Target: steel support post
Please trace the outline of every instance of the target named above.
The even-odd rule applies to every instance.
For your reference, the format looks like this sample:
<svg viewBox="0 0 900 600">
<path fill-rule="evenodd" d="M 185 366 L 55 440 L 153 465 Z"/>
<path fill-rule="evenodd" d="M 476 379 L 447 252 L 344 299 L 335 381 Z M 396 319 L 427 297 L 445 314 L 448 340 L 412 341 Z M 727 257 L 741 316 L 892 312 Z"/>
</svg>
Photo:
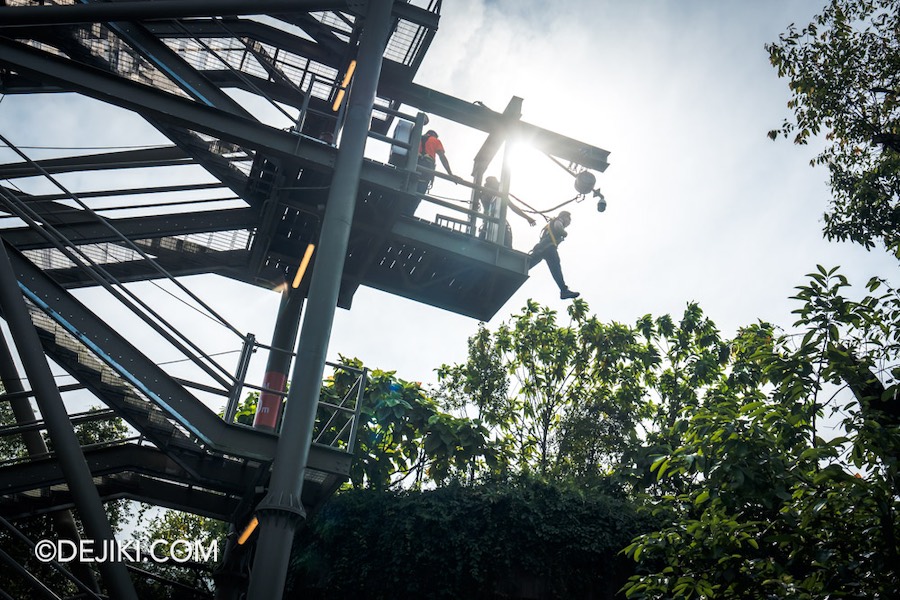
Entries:
<svg viewBox="0 0 900 600">
<path fill-rule="evenodd" d="M 357 60 L 356 78 L 349 97 L 349 107 L 322 226 L 318 259 L 312 275 L 307 312 L 302 327 L 282 431 L 277 447 L 268 494 L 258 508 L 260 530 L 249 588 L 249 600 L 276 600 L 282 597 L 295 527 L 305 516 L 301 501 L 303 478 L 309 455 L 318 400 L 355 206 L 364 153 L 385 46 L 390 31 L 393 0 L 369 0 Z"/>
<path fill-rule="evenodd" d="M 282 293 L 282 297 L 273 333 L 270 353 L 267 362 L 263 384 L 264 388 L 282 392 L 286 390 L 287 378 L 292 360 L 291 349 L 295 347 L 304 301 L 303 293 L 288 287 Z M 254 427 L 273 432 L 277 426 L 281 410 L 283 396 L 272 392 L 261 391 L 254 420 Z"/>
<path fill-rule="evenodd" d="M 9 402 L 17 424 L 22 425 L 36 421 L 36 417 L 21 381 L 5 336 L 0 333 L 0 379 L 6 394 L 23 394 L 22 397 L 11 399 Z M 80 538 L 71 510 L 60 510 L 52 514 L 53 526 L 59 538 L 73 541 L 77 544 Z M 46 455 L 48 448 L 39 430 L 22 431 L 22 438 L 29 456 L 37 456 Z M 93 572 L 86 563 L 76 562 L 71 567 L 72 573 L 93 592 L 100 592 Z"/>
<path fill-rule="evenodd" d="M 0 239 L 0 302 L 29 381 L 33 390 L 47 430 L 54 447 L 55 456 L 65 477 L 86 533 L 98 547 L 102 540 L 115 540 L 114 535 L 79 442 L 70 421 L 37 334 L 32 323 L 9 258 L 4 240 Z M 125 600 L 138 600 L 125 566 L 122 562 L 104 561 L 98 564 L 111 596 Z"/>
<path fill-rule="evenodd" d="M 510 153 L 511 144 L 508 137 L 504 146 L 504 153 L 501 171 L 500 186 L 500 191 L 501 203 L 499 217 L 497 243 L 502 246 L 507 245 L 506 234 L 507 217 L 509 198 L 509 192 L 511 180 Z"/>
<path fill-rule="evenodd" d="M 248 333 L 244 339 L 242 350 L 238 362 L 236 372 L 234 385 L 228 399 L 224 415 L 225 423 L 232 424 L 234 420 L 240 400 L 240 395 L 243 389 L 252 354 L 256 351 L 256 342 L 254 334 Z"/>
</svg>

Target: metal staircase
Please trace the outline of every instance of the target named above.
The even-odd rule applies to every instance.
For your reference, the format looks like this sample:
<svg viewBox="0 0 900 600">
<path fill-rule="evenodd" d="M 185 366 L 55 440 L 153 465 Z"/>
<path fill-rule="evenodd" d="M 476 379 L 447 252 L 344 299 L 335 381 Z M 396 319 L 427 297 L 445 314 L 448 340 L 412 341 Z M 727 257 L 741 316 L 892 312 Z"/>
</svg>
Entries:
<svg viewBox="0 0 900 600">
<path fill-rule="evenodd" d="M 215 490 L 234 494 L 234 488 L 218 489 L 218 479 L 209 476 L 211 463 L 224 473 L 227 465 L 236 464 L 255 472 L 266 468 L 274 454 L 277 435 L 240 425 L 226 423 L 189 391 L 185 385 L 197 385 L 177 380 L 145 356 L 134 346 L 18 252 L 8 249 L 32 318 L 46 354 L 82 385 L 129 423 L 139 434 L 141 443 L 148 442 L 194 484 L 212 485 Z M 313 511 L 349 474 L 352 445 L 345 436 L 329 442 L 314 444 L 309 463 L 308 510 Z M 14 473 L 6 477 L 0 468 L 0 491 L 7 493 L 22 484 Z M 197 507 L 202 514 L 223 511 L 209 507 Z M 352 419 L 356 419 L 356 401 L 350 403 Z M 324 420 L 335 412 L 331 409 L 324 409 Z M 204 392 L 217 391 L 209 385 L 202 385 Z M 229 390 L 223 387 L 217 392 L 227 397 Z M 231 484 L 248 480 L 242 475 Z M 264 474 L 251 478 L 258 482 Z"/>
</svg>

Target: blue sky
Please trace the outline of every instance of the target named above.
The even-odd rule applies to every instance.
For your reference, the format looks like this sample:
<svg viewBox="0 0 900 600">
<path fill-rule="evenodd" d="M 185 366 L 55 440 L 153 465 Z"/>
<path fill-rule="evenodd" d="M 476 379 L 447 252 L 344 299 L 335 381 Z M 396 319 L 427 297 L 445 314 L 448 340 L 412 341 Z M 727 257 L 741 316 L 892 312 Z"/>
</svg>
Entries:
<svg viewBox="0 0 900 600">
<path fill-rule="evenodd" d="M 609 205 L 601 215 L 590 200 L 572 206 L 570 236 L 560 250 L 567 280 L 602 320 L 632 323 L 646 313 L 679 315 L 689 301 L 696 301 L 729 337 L 737 327 L 762 319 L 790 327 L 793 290 L 817 264 L 842 266 L 844 274 L 861 286 L 871 275 L 896 276 L 896 260 L 882 252 L 822 240 L 822 216 L 829 201 L 825 170 L 808 167 L 817 146 L 797 147 L 765 136 L 787 116 L 787 83 L 777 78 L 763 47 L 793 22 L 806 24 L 819 6 L 817 2 L 763 0 L 755 3 L 651 0 L 624 2 L 572 1 L 455 0 L 445 3 L 440 28 L 416 82 L 501 111 L 513 95 L 524 97 L 523 120 L 609 150 L 611 167 L 597 178 Z M 358 356 L 368 365 L 397 371 L 406 380 L 433 382 L 436 366 L 465 358 L 466 340 L 477 328 L 476 321 L 372 290 L 360 289 L 351 311 L 338 310 L 329 355 Z M 0 130 L 19 145 L 157 143 L 166 141 L 132 115 L 64 95 L 44 98 L 7 97 L 0 106 Z M 268 341 L 278 304 L 278 294 L 218 278 L 197 276 L 186 281 L 242 330 Z M 536 207 L 550 207 L 574 195 L 571 178 L 541 154 L 521 148 L 514 167 L 511 191 Z M 485 135 L 433 118 L 455 172 L 466 176 Z M 543 263 L 489 325 L 496 326 L 531 298 L 561 311 L 566 308 Z M 210 353 L 236 349 L 235 339 L 203 324 L 192 312 L 173 310 L 173 317 L 199 333 Z M 516 247 L 528 251 L 539 232 L 511 215 Z M 439 181 L 435 193 L 464 198 L 466 189 Z M 139 287 L 163 304 L 163 296 L 144 283 Z M 262 360 L 255 360 L 253 374 L 261 380 Z"/>
</svg>

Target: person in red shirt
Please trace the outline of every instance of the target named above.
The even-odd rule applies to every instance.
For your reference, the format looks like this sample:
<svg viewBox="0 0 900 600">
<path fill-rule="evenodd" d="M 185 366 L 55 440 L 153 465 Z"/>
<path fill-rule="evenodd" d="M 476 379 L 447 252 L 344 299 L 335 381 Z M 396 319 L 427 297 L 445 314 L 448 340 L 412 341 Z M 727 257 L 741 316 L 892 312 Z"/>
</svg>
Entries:
<svg viewBox="0 0 900 600">
<path fill-rule="evenodd" d="M 444 147 L 437 133 L 433 130 L 429 130 L 422 137 L 420 145 L 419 158 L 418 164 L 427 169 L 435 170 L 437 158 L 440 160 L 446 172 L 455 180 L 459 179 L 452 172 L 449 162 L 446 156 Z M 418 186 L 419 193 L 427 193 L 433 183 L 434 177 L 434 173 L 423 173 Z"/>
</svg>

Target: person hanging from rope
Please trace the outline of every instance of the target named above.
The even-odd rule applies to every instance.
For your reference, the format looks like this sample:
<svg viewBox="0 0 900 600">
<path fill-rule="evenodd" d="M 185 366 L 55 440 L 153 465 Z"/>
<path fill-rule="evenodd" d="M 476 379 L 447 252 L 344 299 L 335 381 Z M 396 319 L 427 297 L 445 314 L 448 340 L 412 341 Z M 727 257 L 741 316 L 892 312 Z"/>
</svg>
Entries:
<svg viewBox="0 0 900 600">
<path fill-rule="evenodd" d="M 576 299 L 581 293 L 570 290 L 564 280 L 557 248 L 567 235 L 566 228 L 571 224 L 571 214 L 567 211 L 561 211 L 556 218 L 551 219 L 543 229 L 539 240 L 529 254 L 529 268 L 533 267 L 543 260 L 547 265 L 553 278 L 560 290 L 560 299 Z"/>
<path fill-rule="evenodd" d="M 478 197 L 484 214 L 489 217 L 499 218 L 501 205 L 500 188 L 500 182 L 495 176 L 488 176 L 483 184 L 485 189 L 479 192 Z M 485 220 L 479 233 L 479 238 L 494 242 L 499 242 L 499 228 L 498 223 Z M 528 221 L 530 226 L 535 226 L 535 220 L 514 204 L 510 202 L 508 208 Z M 508 221 L 505 225 L 506 234 L 504 243 L 506 247 L 512 247 L 512 234 Z"/>
<path fill-rule="evenodd" d="M 461 179 L 453 174 L 448 160 L 446 156 L 444 147 L 437 134 L 434 130 L 429 130 L 421 138 L 419 153 L 418 164 L 423 167 L 431 171 L 420 175 L 420 179 L 418 185 L 418 192 L 424 194 L 428 192 L 434 180 L 434 171 L 436 167 L 436 160 L 439 158 L 447 173 L 456 183 Z"/>
</svg>

